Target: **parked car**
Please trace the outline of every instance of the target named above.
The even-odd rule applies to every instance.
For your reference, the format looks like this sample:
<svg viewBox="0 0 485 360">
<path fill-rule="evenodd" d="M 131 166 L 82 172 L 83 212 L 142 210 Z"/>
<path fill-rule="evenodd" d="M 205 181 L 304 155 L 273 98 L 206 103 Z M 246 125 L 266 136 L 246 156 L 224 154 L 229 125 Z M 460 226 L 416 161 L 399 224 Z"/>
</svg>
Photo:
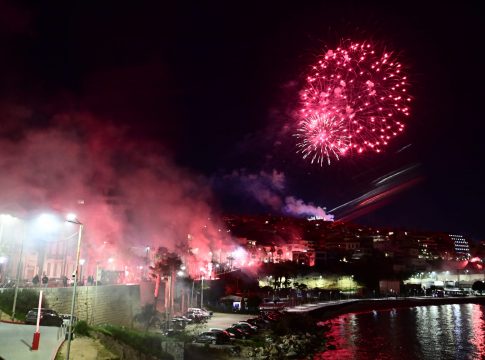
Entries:
<svg viewBox="0 0 485 360">
<path fill-rule="evenodd" d="M 193 341 L 197 343 L 218 344 L 226 344 L 230 342 L 230 338 L 226 335 L 221 332 L 209 332 L 211 331 L 202 333 L 198 336 L 197 335 L 196 339 Z"/>
<path fill-rule="evenodd" d="M 206 317 L 211 317 L 213 314 L 213 312 L 205 309 L 197 308 L 188 308 L 187 311 L 189 313 L 196 313 Z"/>
<path fill-rule="evenodd" d="M 186 315 L 186 317 L 192 321 L 192 323 L 202 323 L 207 321 L 208 317 L 205 316 L 199 313 L 191 312 L 187 312 Z"/>
<path fill-rule="evenodd" d="M 256 328 L 247 324 L 236 323 L 238 324 L 233 324 L 232 327 L 238 328 L 243 330 L 251 334 L 255 334 L 257 331 L 257 329 L 254 329 Z"/>
<path fill-rule="evenodd" d="M 234 327 L 230 327 L 226 329 L 227 332 L 234 335 L 236 339 L 247 339 L 251 334 L 243 329 L 241 328 Z"/>
<path fill-rule="evenodd" d="M 217 328 L 210 328 L 209 331 L 218 333 L 222 333 L 223 334 L 229 338 L 229 340 L 231 340 L 235 339 L 235 335 L 223 329 Z"/>
<path fill-rule="evenodd" d="M 238 321 L 238 324 L 241 324 L 246 325 L 250 327 L 255 331 L 259 330 L 258 329 L 258 326 L 255 325 L 250 323 L 247 321 Z"/>
<path fill-rule="evenodd" d="M 191 322 L 192 324 L 192 319 L 190 319 L 185 316 L 177 316 L 175 317 L 174 316 L 174 320 L 176 318 L 181 320 L 185 321 L 186 325 L 190 324 Z"/>
<path fill-rule="evenodd" d="M 213 314 L 213 311 L 205 309 L 205 308 L 200 309 L 207 313 L 211 318 Z"/>
<path fill-rule="evenodd" d="M 62 317 L 55 311 L 50 309 L 41 308 L 40 317 L 40 325 L 47 326 L 58 326 L 58 327 L 62 325 L 64 321 Z M 28 324 L 36 324 L 37 320 L 38 308 L 34 308 L 27 313 L 25 323 Z"/>
<path fill-rule="evenodd" d="M 261 317 L 257 317 L 255 318 L 251 318 L 247 320 L 248 323 L 252 325 L 257 326 L 259 329 L 268 328 L 270 321 Z"/>
<path fill-rule="evenodd" d="M 172 326 L 174 330 L 181 330 L 185 329 L 185 328 L 188 323 L 189 322 L 185 320 L 184 317 L 174 317 L 172 320 Z M 187 320 L 189 320 L 188 318 Z"/>
<path fill-rule="evenodd" d="M 195 323 L 199 323 L 207 321 L 210 317 L 212 315 L 208 312 L 202 309 L 198 308 L 189 308 L 186 313 L 186 317 L 190 319 Z"/>
<path fill-rule="evenodd" d="M 63 324 L 67 327 L 69 326 L 70 322 L 71 315 L 69 314 L 59 314 L 60 316 L 63 320 Z M 77 323 L 78 319 L 76 316 L 73 316 L 73 326 Z"/>
</svg>

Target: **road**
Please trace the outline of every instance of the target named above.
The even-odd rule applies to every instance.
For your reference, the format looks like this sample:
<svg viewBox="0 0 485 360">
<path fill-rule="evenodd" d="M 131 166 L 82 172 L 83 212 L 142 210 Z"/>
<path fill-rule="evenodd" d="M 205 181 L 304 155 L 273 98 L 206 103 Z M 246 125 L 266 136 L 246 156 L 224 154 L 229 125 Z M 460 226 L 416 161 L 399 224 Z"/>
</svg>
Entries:
<svg viewBox="0 0 485 360">
<path fill-rule="evenodd" d="M 53 359 L 59 344 L 63 341 L 65 335 L 62 328 L 41 326 L 40 329 L 40 340 L 39 349 L 35 351 L 31 350 L 32 339 L 35 331 L 35 325 L 31 325 L 15 324 L 0 322 L 0 356 L 6 360 L 46 360 Z"/>
</svg>

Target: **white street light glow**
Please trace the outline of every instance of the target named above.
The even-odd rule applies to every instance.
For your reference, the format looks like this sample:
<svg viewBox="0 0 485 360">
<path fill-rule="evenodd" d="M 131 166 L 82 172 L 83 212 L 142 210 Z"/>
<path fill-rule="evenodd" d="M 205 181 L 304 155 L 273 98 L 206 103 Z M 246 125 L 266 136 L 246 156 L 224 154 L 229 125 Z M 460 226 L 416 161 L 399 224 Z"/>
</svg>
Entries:
<svg viewBox="0 0 485 360">
<path fill-rule="evenodd" d="M 68 213 L 66 216 L 66 220 L 72 222 L 76 221 L 77 219 L 76 215 L 73 213 Z"/>
</svg>

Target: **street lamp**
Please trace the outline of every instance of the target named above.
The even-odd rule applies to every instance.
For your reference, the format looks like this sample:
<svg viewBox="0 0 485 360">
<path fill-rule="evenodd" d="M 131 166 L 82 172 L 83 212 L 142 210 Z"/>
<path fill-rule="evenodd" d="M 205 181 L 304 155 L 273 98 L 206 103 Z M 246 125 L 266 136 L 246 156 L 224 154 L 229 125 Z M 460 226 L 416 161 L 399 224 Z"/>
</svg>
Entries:
<svg viewBox="0 0 485 360">
<path fill-rule="evenodd" d="M 82 237 L 83 225 L 77 218 L 75 214 L 68 214 L 65 221 L 79 225 L 78 240 L 77 245 L 76 258 L 75 269 L 73 275 L 74 285 L 73 290 L 73 294 L 71 304 L 70 320 L 69 325 L 68 339 L 66 360 L 69 360 L 70 353 L 70 349 L 72 337 L 72 332 L 74 312 L 76 292 L 77 288 L 79 266 L 80 260 L 80 250 Z"/>
</svg>

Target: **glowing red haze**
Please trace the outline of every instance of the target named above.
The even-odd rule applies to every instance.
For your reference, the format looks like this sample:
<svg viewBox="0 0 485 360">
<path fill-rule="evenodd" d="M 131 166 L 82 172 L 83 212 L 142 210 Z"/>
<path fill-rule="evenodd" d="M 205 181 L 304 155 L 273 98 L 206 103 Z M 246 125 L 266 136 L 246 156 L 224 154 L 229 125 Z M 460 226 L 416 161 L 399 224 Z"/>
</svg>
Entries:
<svg viewBox="0 0 485 360">
<path fill-rule="evenodd" d="M 211 209 L 211 191 L 203 178 L 175 165 L 160 148 L 133 140 L 126 131 L 115 125 L 108 125 L 87 114 L 57 115 L 49 128 L 26 131 L 18 138 L 1 140 L 0 165 L 4 172 L 0 179 L 0 213 L 15 215 L 28 221 L 40 212 L 56 212 L 60 217 L 68 212 L 74 212 L 85 225 L 82 256 L 87 259 L 86 266 L 91 274 L 99 261 L 101 267 L 108 266 L 116 270 L 133 269 L 146 265 L 146 247 L 156 250 L 161 245 L 184 256 L 192 249 L 197 249 L 191 257 L 191 272 L 199 271 L 200 267 L 206 268 L 212 259 L 211 251 L 233 246 L 230 238 Z M 64 234 L 57 235 L 56 242 L 74 232 L 77 228 L 65 226 Z M 40 243 L 31 237 L 25 243 L 26 247 L 37 247 Z"/>
</svg>

